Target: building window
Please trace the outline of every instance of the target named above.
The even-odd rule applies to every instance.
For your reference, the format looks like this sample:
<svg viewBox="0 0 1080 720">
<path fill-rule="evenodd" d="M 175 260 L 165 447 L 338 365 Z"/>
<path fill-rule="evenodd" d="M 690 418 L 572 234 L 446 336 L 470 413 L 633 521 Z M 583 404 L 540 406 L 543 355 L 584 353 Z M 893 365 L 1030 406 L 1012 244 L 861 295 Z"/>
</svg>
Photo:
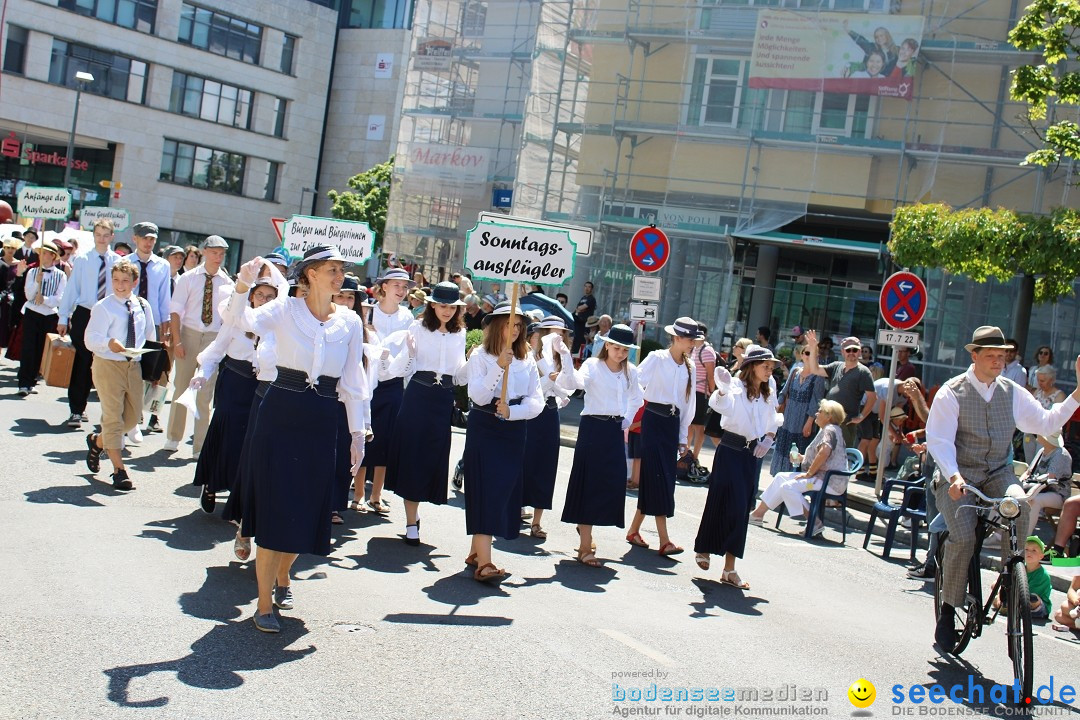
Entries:
<svg viewBox="0 0 1080 720">
<path fill-rule="evenodd" d="M 280 68 L 282 73 L 293 75 L 294 67 L 294 60 L 297 37 L 285 33 L 282 48 Z"/>
<path fill-rule="evenodd" d="M 86 92 L 141 104 L 145 103 L 145 90 L 147 67 L 146 63 L 102 50 L 54 39 L 50 66 L 49 83 L 75 88 L 77 84 L 75 74 L 82 70 L 93 75 L 94 81 L 83 88 Z"/>
<path fill-rule="evenodd" d="M 265 181 L 263 193 L 263 199 L 270 201 L 276 200 L 276 194 L 278 178 L 280 170 L 280 163 L 271 161 L 268 161 Z"/>
<path fill-rule="evenodd" d="M 487 0 L 469 0 L 464 6 L 462 10 L 463 16 L 461 33 L 463 37 L 479 37 L 483 36 L 486 25 L 486 17 L 488 9 L 488 4 Z"/>
<path fill-rule="evenodd" d="M 243 193 L 243 179 L 246 161 L 246 157 L 239 154 L 178 141 L 165 139 L 159 179 L 162 180 L 209 190 L 239 195 Z"/>
<path fill-rule="evenodd" d="M 172 89 L 170 100 L 170 111 L 199 118 L 213 122 L 246 129 L 251 128 L 251 110 L 253 91 L 187 74 L 174 70 Z"/>
<path fill-rule="evenodd" d="M 153 33 L 156 18 L 157 0 L 59 0 L 58 7 L 123 27 L 133 29 L 145 33 Z"/>
<path fill-rule="evenodd" d="M 287 105 L 287 100 L 279 97 L 274 100 L 274 127 L 273 134 L 277 137 L 285 137 L 285 125 Z"/>
<path fill-rule="evenodd" d="M 197 7 L 185 2 L 182 7 L 178 41 L 224 56 L 252 64 L 258 64 L 262 37 L 262 27 L 226 14 Z"/>
<path fill-rule="evenodd" d="M 347 22 L 349 27 L 358 28 L 381 29 L 408 29 L 412 27 L 413 0 L 352 0 L 350 11 Z"/>
<path fill-rule="evenodd" d="M 28 36 L 28 32 L 25 28 L 8 24 L 3 63 L 3 72 L 18 74 L 25 74 L 25 60 Z"/>
</svg>

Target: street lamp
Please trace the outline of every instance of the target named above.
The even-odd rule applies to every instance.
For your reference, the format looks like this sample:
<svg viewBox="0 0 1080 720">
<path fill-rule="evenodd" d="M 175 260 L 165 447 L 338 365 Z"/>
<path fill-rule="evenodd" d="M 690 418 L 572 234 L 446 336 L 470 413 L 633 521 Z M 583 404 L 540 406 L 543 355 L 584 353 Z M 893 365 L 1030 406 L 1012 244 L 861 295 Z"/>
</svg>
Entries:
<svg viewBox="0 0 1080 720">
<path fill-rule="evenodd" d="M 76 96 L 74 108 L 72 124 L 67 146 L 63 185 L 65 189 L 70 191 L 71 168 L 73 163 L 73 157 L 76 129 L 78 117 L 81 93 L 84 87 L 95 80 L 93 75 L 88 72 L 82 71 L 75 72 L 76 88 Z"/>
</svg>

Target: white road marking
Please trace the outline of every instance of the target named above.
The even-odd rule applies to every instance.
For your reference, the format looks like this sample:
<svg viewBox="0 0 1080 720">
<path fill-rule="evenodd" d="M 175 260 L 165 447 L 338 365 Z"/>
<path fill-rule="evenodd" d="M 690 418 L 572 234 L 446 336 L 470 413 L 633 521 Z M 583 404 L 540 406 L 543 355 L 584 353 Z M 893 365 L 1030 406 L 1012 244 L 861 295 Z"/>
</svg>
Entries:
<svg viewBox="0 0 1080 720">
<path fill-rule="evenodd" d="M 670 658 L 660 652 L 645 645 L 625 634 L 616 630 L 600 628 L 600 632 L 655 661 L 666 666 L 674 667 L 678 664 Z"/>
</svg>

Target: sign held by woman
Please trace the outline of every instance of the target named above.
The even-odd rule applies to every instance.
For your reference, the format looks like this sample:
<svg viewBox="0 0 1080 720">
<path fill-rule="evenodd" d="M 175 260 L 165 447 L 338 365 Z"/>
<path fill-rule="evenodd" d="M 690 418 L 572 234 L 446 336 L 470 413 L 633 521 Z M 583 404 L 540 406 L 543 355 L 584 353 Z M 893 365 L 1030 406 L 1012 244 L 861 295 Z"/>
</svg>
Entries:
<svg viewBox="0 0 1080 720">
<path fill-rule="evenodd" d="M 490 222 L 480 222 L 466 234 L 465 268 L 470 271 L 474 279 L 502 282 L 519 282 L 542 285 L 562 285 L 573 275 L 576 253 L 576 245 L 565 230 L 529 228 Z"/>
</svg>

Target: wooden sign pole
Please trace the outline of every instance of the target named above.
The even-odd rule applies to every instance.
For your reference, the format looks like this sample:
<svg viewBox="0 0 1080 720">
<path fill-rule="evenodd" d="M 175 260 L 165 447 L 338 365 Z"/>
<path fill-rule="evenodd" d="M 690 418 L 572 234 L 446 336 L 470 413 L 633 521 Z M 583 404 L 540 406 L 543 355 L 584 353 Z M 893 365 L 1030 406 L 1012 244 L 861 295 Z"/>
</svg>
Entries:
<svg viewBox="0 0 1080 720">
<path fill-rule="evenodd" d="M 519 283 L 514 282 L 512 286 L 510 313 L 509 319 L 507 323 L 504 341 L 504 348 L 510 346 L 513 330 L 513 326 L 516 321 L 516 314 Z M 509 372 L 509 367 L 507 367 L 503 375 L 500 396 L 500 401 L 505 402 L 507 393 Z M 525 332 L 524 326 L 521 332 Z"/>
</svg>

